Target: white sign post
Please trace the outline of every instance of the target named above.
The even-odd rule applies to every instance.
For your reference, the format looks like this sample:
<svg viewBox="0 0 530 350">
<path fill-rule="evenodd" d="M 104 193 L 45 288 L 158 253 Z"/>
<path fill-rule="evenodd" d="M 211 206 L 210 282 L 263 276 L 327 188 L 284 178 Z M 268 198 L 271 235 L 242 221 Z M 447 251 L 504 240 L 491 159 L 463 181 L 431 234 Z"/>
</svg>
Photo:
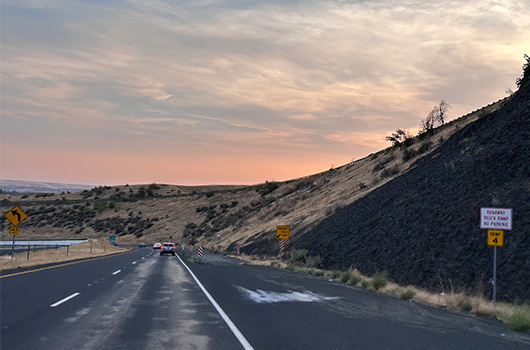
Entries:
<svg viewBox="0 0 530 350">
<path fill-rule="evenodd" d="M 512 216 L 513 210 L 510 208 L 480 208 L 480 229 L 497 230 L 512 230 Z M 497 258 L 497 245 L 494 245 L 493 248 L 494 252 L 493 257 L 493 276 L 492 285 L 493 289 L 492 298 L 492 302 L 495 302 L 496 298 L 497 270 L 496 272 Z"/>
</svg>

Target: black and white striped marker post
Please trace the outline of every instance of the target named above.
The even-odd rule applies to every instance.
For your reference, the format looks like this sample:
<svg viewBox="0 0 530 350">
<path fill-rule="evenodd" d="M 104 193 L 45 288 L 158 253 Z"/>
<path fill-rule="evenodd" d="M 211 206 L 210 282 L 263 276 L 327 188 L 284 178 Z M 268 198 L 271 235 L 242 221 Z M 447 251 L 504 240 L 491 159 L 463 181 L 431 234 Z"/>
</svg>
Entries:
<svg viewBox="0 0 530 350">
<path fill-rule="evenodd" d="M 281 239 L 279 243 L 280 249 L 280 251 L 283 251 L 285 247 L 285 240 Z"/>
<path fill-rule="evenodd" d="M 204 248 L 200 247 L 198 249 L 198 255 L 199 265 L 203 254 L 203 249 Z"/>
</svg>

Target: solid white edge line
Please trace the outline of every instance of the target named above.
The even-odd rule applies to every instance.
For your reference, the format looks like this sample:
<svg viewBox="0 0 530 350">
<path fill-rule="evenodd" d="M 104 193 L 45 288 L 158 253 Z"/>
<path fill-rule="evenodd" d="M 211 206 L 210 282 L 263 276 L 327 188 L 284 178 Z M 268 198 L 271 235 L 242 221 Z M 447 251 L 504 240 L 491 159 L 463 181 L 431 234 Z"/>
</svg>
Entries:
<svg viewBox="0 0 530 350">
<path fill-rule="evenodd" d="M 75 297 L 81 294 L 78 292 L 77 292 L 51 305 L 49 306 L 51 307 L 55 307 Z"/>
<path fill-rule="evenodd" d="M 254 349 L 239 330 L 231 320 L 202 284 L 199 280 L 193 273 L 190 269 L 177 254 L 177 257 L 179 260 L 189 272 L 198 285 L 209 300 L 223 319 L 238 340 L 245 350 L 254 350 Z"/>
<path fill-rule="evenodd" d="M 111 274 L 114 275 L 115 275 L 121 272 L 121 268 L 120 270 L 118 270 Z"/>
</svg>

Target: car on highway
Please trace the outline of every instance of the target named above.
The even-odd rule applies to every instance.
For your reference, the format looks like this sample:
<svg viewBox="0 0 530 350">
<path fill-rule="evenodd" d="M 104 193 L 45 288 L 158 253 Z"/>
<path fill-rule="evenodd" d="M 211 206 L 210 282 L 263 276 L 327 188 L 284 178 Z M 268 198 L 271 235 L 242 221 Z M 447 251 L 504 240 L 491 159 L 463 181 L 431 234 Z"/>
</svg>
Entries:
<svg viewBox="0 0 530 350">
<path fill-rule="evenodd" d="M 156 243 L 153 245 L 153 249 L 161 249 L 162 245 L 161 243 Z"/>
<path fill-rule="evenodd" d="M 144 243 L 140 243 L 139 246 L 141 248 L 146 247 L 146 244 Z"/>
<path fill-rule="evenodd" d="M 175 244 L 170 242 L 165 242 L 162 246 L 160 251 L 160 255 L 167 254 L 177 255 L 176 254 L 176 248 L 177 248 Z"/>
</svg>

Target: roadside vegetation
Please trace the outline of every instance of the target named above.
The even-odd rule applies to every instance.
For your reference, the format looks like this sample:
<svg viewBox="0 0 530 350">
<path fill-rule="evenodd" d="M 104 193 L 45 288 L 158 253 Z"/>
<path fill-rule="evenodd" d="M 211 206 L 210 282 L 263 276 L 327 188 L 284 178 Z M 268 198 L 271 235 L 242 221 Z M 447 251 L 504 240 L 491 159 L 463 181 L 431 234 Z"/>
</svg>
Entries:
<svg viewBox="0 0 530 350">
<path fill-rule="evenodd" d="M 530 332 L 530 304 L 523 304 L 499 302 L 493 303 L 485 298 L 480 290 L 476 295 L 468 295 L 464 292 L 452 289 L 435 293 L 413 286 L 401 286 L 391 281 L 385 271 L 378 271 L 372 276 L 366 276 L 353 267 L 345 271 L 337 270 L 328 270 L 317 268 L 320 262 L 320 256 L 314 257 L 308 255 L 308 251 L 304 249 L 294 249 L 288 253 L 284 253 L 280 260 L 271 260 L 270 265 L 275 267 L 282 268 L 292 271 L 310 274 L 353 286 L 375 291 L 402 299 L 444 308 L 449 310 L 473 314 L 478 317 L 491 317 L 503 321 L 509 329 L 517 331 Z M 313 264 L 315 257 L 319 262 L 318 264 Z"/>
<path fill-rule="evenodd" d="M 52 247 L 41 249 L 35 249 L 31 248 L 23 252 L 15 253 L 13 257 L 9 254 L 0 256 L 0 270 L 7 270 L 54 263 L 63 262 L 85 258 L 102 256 L 122 252 L 129 250 L 128 248 L 121 248 L 108 243 L 107 239 L 95 239 L 85 242 L 69 246 L 57 247 Z"/>
</svg>

